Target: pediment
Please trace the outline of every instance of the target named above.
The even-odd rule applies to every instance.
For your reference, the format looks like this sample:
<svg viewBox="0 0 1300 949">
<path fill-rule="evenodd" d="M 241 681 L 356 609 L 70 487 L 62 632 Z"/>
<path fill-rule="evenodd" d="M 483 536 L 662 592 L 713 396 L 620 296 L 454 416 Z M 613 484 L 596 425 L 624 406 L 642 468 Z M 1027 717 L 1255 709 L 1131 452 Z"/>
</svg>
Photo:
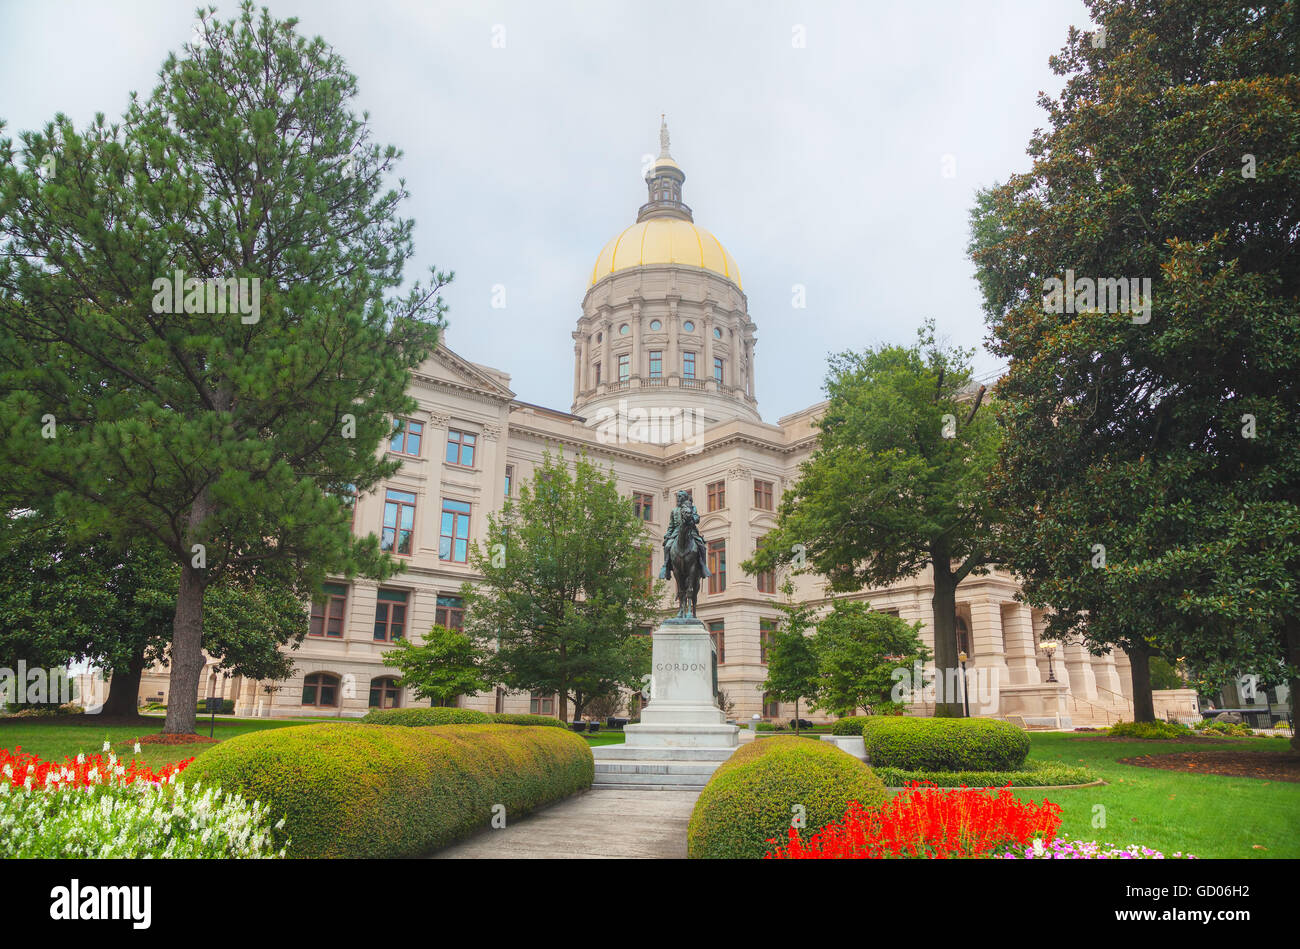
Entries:
<svg viewBox="0 0 1300 949">
<path fill-rule="evenodd" d="M 506 400 L 514 400 L 514 392 L 477 366 L 440 344 L 432 355 L 421 364 L 415 373 L 431 381 L 447 383 L 459 388 L 468 388 Z"/>
</svg>

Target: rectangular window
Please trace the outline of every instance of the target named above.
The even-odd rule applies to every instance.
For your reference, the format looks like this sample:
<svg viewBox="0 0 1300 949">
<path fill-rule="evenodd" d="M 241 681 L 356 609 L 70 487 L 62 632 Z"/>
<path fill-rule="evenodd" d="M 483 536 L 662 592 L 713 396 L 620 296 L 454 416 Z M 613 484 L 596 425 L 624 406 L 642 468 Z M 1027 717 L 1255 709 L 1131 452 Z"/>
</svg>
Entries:
<svg viewBox="0 0 1300 949">
<path fill-rule="evenodd" d="M 662 378 L 662 351 L 649 351 L 649 378 Z"/>
<path fill-rule="evenodd" d="M 725 628 L 723 620 L 711 621 L 707 624 L 710 634 L 716 648 L 718 665 L 725 664 Z"/>
<path fill-rule="evenodd" d="M 633 496 L 634 506 L 637 516 L 644 521 L 649 521 L 653 519 L 653 495 L 646 493 L 634 492 Z"/>
<path fill-rule="evenodd" d="M 416 498 L 415 493 L 388 489 L 385 498 L 381 539 L 381 550 L 404 556 L 411 556 Z"/>
<path fill-rule="evenodd" d="M 555 712 L 555 701 L 553 695 L 543 695 L 533 692 L 530 698 L 530 714 L 554 716 Z"/>
<path fill-rule="evenodd" d="M 380 589 L 377 594 L 376 610 L 373 637 L 374 641 L 395 641 L 403 638 L 405 630 L 408 592 Z"/>
<path fill-rule="evenodd" d="M 684 378 L 691 379 L 695 379 L 695 353 L 691 352 L 683 352 L 683 374 Z"/>
<path fill-rule="evenodd" d="M 445 459 L 447 463 L 463 467 L 473 467 L 477 437 L 475 434 L 452 429 L 448 430 L 448 439 Z"/>
<path fill-rule="evenodd" d="M 463 598 L 456 596 L 439 595 L 436 600 L 435 623 L 450 629 L 462 631 L 464 624 L 464 615 Z"/>
<path fill-rule="evenodd" d="M 706 485 L 707 495 L 707 511 L 711 512 L 719 510 L 726 506 L 725 489 L 725 481 L 717 481 Z"/>
<path fill-rule="evenodd" d="M 324 587 L 324 595 L 312 601 L 309 630 L 309 635 L 332 638 L 342 638 L 346 605 L 347 589 L 345 585 L 326 583 Z"/>
<path fill-rule="evenodd" d="M 774 638 L 778 622 L 774 619 L 760 619 L 760 662 L 767 663 L 767 655 L 769 647 Z"/>
<path fill-rule="evenodd" d="M 505 468 L 504 491 L 504 497 L 511 497 L 513 475 L 513 466 L 507 465 Z"/>
<path fill-rule="evenodd" d="M 394 433 L 390 441 L 390 450 L 397 453 L 413 456 L 419 456 L 423 429 L 423 423 L 406 419 L 394 419 Z M 400 425 L 401 431 L 397 430 Z"/>
<path fill-rule="evenodd" d="M 628 380 L 630 373 L 630 354 L 622 354 L 618 356 L 618 377 L 619 381 L 624 381 Z"/>
<path fill-rule="evenodd" d="M 726 543 L 725 538 L 708 542 L 708 564 L 711 575 L 709 579 L 709 593 L 714 594 L 724 592 L 726 588 Z"/>
<path fill-rule="evenodd" d="M 439 547 L 439 559 L 466 564 L 467 558 L 471 505 L 467 502 L 448 499 L 443 499 Z"/>
<path fill-rule="evenodd" d="M 758 593 L 776 593 L 775 580 L 775 570 L 760 571 L 756 576 L 757 586 Z M 756 554 L 762 547 L 764 538 L 760 537 L 756 543 Z"/>
<path fill-rule="evenodd" d="M 764 693 L 763 700 L 763 716 L 766 718 L 778 718 L 780 715 L 780 703 L 772 698 L 769 693 Z"/>
<path fill-rule="evenodd" d="M 723 359 L 720 357 L 714 357 L 713 374 L 716 381 L 721 384 L 723 380 Z"/>
<path fill-rule="evenodd" d="M 773 510 L 773 481 L 754 480 L 754 508 L 769 511 Z"/>
</svg>

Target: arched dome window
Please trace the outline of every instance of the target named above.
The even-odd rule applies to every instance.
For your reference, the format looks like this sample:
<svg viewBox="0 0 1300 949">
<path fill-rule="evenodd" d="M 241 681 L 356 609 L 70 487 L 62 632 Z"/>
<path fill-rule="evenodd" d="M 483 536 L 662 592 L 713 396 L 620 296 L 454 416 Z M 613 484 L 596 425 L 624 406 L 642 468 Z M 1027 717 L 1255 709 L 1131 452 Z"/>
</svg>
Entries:
<svg viewBox="0 0 1300 949">
<path fill-rule="evenodd" d="M 653 331 L 657 331 L 661 330 L 662 326 L 661 321 L 657 319 L 653 319 L 650 324 L 650 329 Z"/>
<path fill-rule="evenodd" d="M 686 332 L 692 332 L 695 330 L 695 326 L 692 321 L 686 320 L 683 325 L 683 330 Z"/>
<path fill-rule="evenodd" d="M 713 333 L 714 338 L 721 339 L 723 335 L 721 328 L 714 328 Z"/>
<path fill-rule="evenodd" d="M 630 325 L 625 323 L 620 326 L 619 331 L 620 335 L 627 335 L 630 330 Z"/>
</svg>

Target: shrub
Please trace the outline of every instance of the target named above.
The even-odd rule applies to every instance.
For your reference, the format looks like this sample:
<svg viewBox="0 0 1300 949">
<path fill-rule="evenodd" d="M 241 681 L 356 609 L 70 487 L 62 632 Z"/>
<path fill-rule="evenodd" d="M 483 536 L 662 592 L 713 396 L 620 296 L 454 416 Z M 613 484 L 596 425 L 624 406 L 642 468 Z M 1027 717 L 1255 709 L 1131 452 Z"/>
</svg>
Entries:
<svg viewBox="0 0 1300 949">
<path fill-rule="evenodd" d="M 180 783 L 138 781 L 130 784 L 113 783 L 79 787 L 67 785 L 55 790 L 18 790 L 0 781 L 0 858 L 219 858 L 256 858 L 285 856 L 272 840 L 276 833 L 266 808 L 237 794 Z"/>
<path fill-rule="evenodd" d="M 1086 784 L 1096 780 L 1096 775 L 1085 767 L 1068 765 L 1058 762 L 1027 761 L 1017 771 L 908 771 L 894 768 L 875 766 L 873 770 L 887 786 L 901 788 L 912 782 L 928 782 L 940 787 L 996 788 L 1009 784 L 1014 787 L 1044 787 L 1048 786 Z"/>
<path fill-rule="evenodd" d="M 438 726 L 457 724 L 484 724 L 493 721 L 487 714 L 476 710 L 441 707 L 415 708 L 371 709 L 360 721 L 365 724 L 388 725 L 412 727 Z"/>
<path fill-rule="evenodd" d="M 490 717 L 492 723 L 525 726 L 547 726 L 565 728 L 565 723 L 554 717 L 532 714 L 493 713 Z"/>
<path fill-rule="evenodd" d="M 881 782 L 865 764 L 827 743 L 803 740 L 791 736 L 773 738 L 744 745 L 716 770 L 697 801 L 688 826 L 688 856 L 697 859 L 762 858 L 771 839 L 784 840 L 797 804 L 803 806 L 807 831 L 812 832 L 843 815 L 851 800 L 869 806 L 883 802 L 888 796 Z"/>
<path fill-rule="evenodd" d="M 288 837 L 290 856 L 374 858 L 424 855 L 462 838 L 492 821 L 494 805 L 503 805 L 508 821 L 592 785 L 594 761 L 586 741 L 561 729 L 478 724 L 422 728 L 326 723 L 253 732 L 230 739 L 204 753 L 183 773 L 182 781 L 213 783 L 266 805 L 273 820 L 285 819 L 281 838 Z"/>
<path fill-rule="evenodd" d="M 1164 740 L 1186 738 L 1192 734 L 1192 730 L 1183 724 L 1164 721 L 1138 722 L 1125 722 L 1121 721 L 1110 727 L 1108 733 L 1112 737 L 1118 737 L 1151 740 Z"/>
<path fill-rule="evenodd" d="M 1202 734 L 1232 737 L 1255 737 L 1255 732 L 1250 726 L 1243 723 L 1212 722 L 1200 730 Z"/>
<path fill-rule="evenodd" d="M 870 716 L 851 716 L 838 719 L 832 724 L 831 735 L 844 736 L 860 735 L 864 723 L 869 720 Z"/>
<path fill-rule="evenodd" d="M 913 771 L 1009 771 L 1018 769 L 1024 762 L 1030 750 L 1029 737 L 1024 730 L 1007 722 L 978 718 L 962 719 L 934 718 L 883 717 L 863 730 L 869 760 L 873 765 Z"/>
</svg>

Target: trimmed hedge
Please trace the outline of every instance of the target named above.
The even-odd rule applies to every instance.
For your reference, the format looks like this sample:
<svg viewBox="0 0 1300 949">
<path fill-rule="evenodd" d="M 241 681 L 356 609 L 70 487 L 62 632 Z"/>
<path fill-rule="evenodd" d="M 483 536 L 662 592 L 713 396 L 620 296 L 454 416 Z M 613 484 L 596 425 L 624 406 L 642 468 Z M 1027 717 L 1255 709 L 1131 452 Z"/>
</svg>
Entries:
<svg viewBox="0 0 1300 949">
<path fill-rule="evenodd" d="M 1191 728 L 1183 724 L 1158 720 L 1147 722 L 1118 722 L 1108 729 L 1108 734 L 1112 737 L 1123 737 L 1154 740 L 1177 739 L 1184 739 L 1194 734 Z"/>
<path fill-rule="evenodd" d="M 1041 787 L 1059 785 L 1087 784 L 1097 780 L 1097 775 L 1085 767 L 1068 765 L 1053 761 L 1027 761 L 1017 771 L 910 771 L 886 767 L 874 767 L 874 771 L 888 787 L 904 787 L 909 781 L 930 782 L 940 787 L 996 788 L 1010 784 L 1014 787 Z"/>
<path fill-rule="evenodd" d="M 183 781 L 218 785 L 269 806 L 271 820 L 286 819 L 276 845 L 287 842 L 290 857 L 390 858 L 425 855 L 465 837 L 490 823 L 495 805 L 504 805 L 507 820 L 514 820 L 536 808 L 590 787 L 594 776 L 594 759 L 585 740 L 564 730 L 493 724 L 455 725 L 423 728 L 325 723 L 246 733 L 212 747 L 181 773 Z"/>
<path fill-rule="evenodd" d="M 371 709 L 361 720 L 362 724 L 391 725 L 413 727 L 438 726 L 456 724 L 488 724 L 493 720 L 485 713 L 475 710 L 445 707 L 417 707 L 415 708 Z"/>
<path fill-rule="evenodd" d="M 889 797 L 882 782 L 864 763 L 829 744 L 790 737 L 776 737 L 743 745 L 716 770 L 697 800 L 688 827 L 688 856 L 694 859 L 760 859 L 769 851 L 769 838 L 786 844 L 795 804 L 805 808 L 804 836 L 814 833 L 827 823 L 842 819 L 851 800 L 870 807 L 884 802 Z"/>
<path fill-rule="evenodd" d="M 866 715 L 862 716 L 852 716 L 840 719 L 833 724 L 832 735 L 849 736 L 865 734 L 866 730 L 881 722 L 893 720 L 901 716 L 885 715 Z"/>
<path fill-rule="evenodd" d="M 1015 771 L 1024 764 L 1030 749 L 1029 736 L 1024 730 L 1007 722 L 981 718 L 942 718 L 883 717 L 863 730 L 863 736 L 869 760 L 873 766 L 896 768 L 908 771 Z"/>
<path fill-rule="evenodd" d="M 546 726 L 557 727 L 562 729 L 566 728 L 565 723 L 554 717 L 532 714 L 492 713 L 490 717 L 491 721 L 498 724 L 509 724 L 523 726 Z"/>
</svg>

